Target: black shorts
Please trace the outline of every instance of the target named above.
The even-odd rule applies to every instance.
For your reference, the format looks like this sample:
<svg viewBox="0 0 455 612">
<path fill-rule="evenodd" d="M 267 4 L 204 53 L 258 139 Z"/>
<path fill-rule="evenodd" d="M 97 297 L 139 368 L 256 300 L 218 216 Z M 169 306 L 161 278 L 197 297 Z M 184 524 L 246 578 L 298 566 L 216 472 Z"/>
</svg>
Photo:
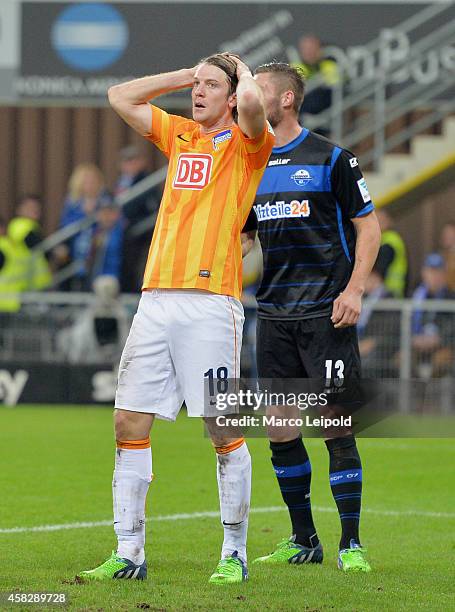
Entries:
<svg viewBox="0 0 455 612">
<path fill-rule="evenodd" d="M 355 380 L 361 378 L 361 367 L 356 326 L 335 329 L 329 317 L 321 317 L 294 321 L 258 319 L 257 330 L 257 362 L 259 378 L 269 378 L 273 379 L 290 378 L 332 379 L 337 378 Z"/>
</svg>

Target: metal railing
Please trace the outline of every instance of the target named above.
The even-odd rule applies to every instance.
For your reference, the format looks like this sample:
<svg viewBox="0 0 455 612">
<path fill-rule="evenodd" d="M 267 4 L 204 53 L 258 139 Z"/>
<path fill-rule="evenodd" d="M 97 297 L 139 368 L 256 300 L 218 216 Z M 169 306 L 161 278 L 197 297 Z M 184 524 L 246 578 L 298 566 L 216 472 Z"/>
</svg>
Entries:
<svg viewBox="0 0 455 612">
<path fill-rule="evenodd" d="M 382 381 L 381 385 L 392 385 L 401 412 L 415 411 L 416 385 L 424 389 L 434 409 L 444 413 L 452 413 L 455 409 L 455 300 L 380 300 L 372 303 L 366 298 L 363 305 L 364 320 L 358 326 L 360 350 L 364 378 Z M 35 364 L 83 365 L 94 364 L 116 368 L 129 326 L 137 307 L 139 296 L 122 296 L 106 304 L 92 293 L 26 293 L 21 295 L 22 309 L 16 313 L 0 313 L 0 368 L 13 363 L 17 367 Z M 244 295 L 244 303 L 246 318 L 244 326 L 241 371 L 245 378 L 255 377 L 255 342 L 256 302 L 252 296 Z M 98 347 L 93 337 L 93 325 L 89 324 L 96 316 L 119 320 L 119 331 L 117 343 Z M 419 329 L 416 328 L 415 313 L 419 313 Z M 431 336 L 427 347 L 422 341 Z"/>
<path fill-rule="evenodd" d="M 58 230 L 43 240 L 38 246 L 33 249 L 33 255 L 36 257 L 44 253 L 50 252 L 59 245 L 69 240 L 81 232 L 95 225 L 96 221 L 96 212 L 83 219 Z M 167 173 L 167 165 L 166 165 L 145 178 L 126 191 L 116 196 L 115 200 L 119 207 L 123 207 L 140 197 L 151 193 L 153 189 L 165 181 Z M 52 282 L 52 288 L 57 288 L 60 284 L 76 275 L 80 269 L 80 262 L 72 262 L 54 274 Z M 147 219 L 139 222 L 130 229 L 130 235 L 136 237 L 153 228 L 157 215 L 156 211 L 151 213 Z"/>
<path fill-rule="evenodd" d="M 383 313 L 383 324 L 381 334 L 386 347 L 396 347 L 399 356 L 394 367 L 398 378 L 411 379 L 414 355 L 412 343 L 412 320 L 414 312 L 434 313 L 438 316 L 447 315 L 444 329 L 445 337 L 440 340 L 453 342 L 455 347 L 455 300 L 426 300 L 418 301 L 411 299 L 398 300 L 394 299 L 379 300 L 372 304 L 366 298 L 362 308 L 372 313 Z M 0 359 L 15 359 L 30 357 L 30 352 L 27 348 L 25 354 L 15 353 L 10 343 L 4 341 L 6 336 L 19 338 L 24 333 L 24 347 L 27 339 L 27 329 L 33 328 L 33 316 L 46 318 L 48 322 L 43 330 L 40 326 L 36 326 L 36 335 L 54 334 L 59 326 L 55 323 L 59 317 L 65 318 L 69 312 L 71 316 L 82 313 L 86 309 L 97 304 L 97 297 L 92 293 L 38 292 L 20 294 L 21 310 L 16 313 L 0 312 L 1 321 L 0 332 Z M 140 295 L 121 295 L 114 301 L 133 317 Z M 256 315 L 256 301 L 252 295 L 243 295 L 244 306 L 250 317 Z M 51 353 L 42 354 L 38 352 L 34 357 L 39 360 L 52 359 L 60 359 L 58 355 Z M 361 340 L 368 332 L 368 322 L 360 335 Z M 376 375 L 382 374 L 376 362 Z M 0 298 L 9 297 L 4 294 L 0 294 Z M 452 364 L 455 368 L 455 352 Z"/>
<path fill-rule="evenodd" d="M 431 84 L 408 81 L 398 87 L 397 81 L 403 78 L 403 72 L 416 62 L 423 61 L 430 53 L 434 56 L 455 43 L 455 31 L 453 15 L 453 4 L 440 4 L 427 7 L 409 19 L 389 30 L 398 37 L 409 34 L 417 35 L 419 27 L 423 24 L 427 27 L 434 21 L 434 30 L 409 44 L 406 55 L 390 64 L 380 60 L 387 49 L 387 40 L 381 35 L 364 49 L 377 56 L 377 66 L 371 79 L 358 79 L 359 85 L 353 76 L 357 71 L 355 59 L 352 67 L 340 66 L 340 82 L 332 88 L 332 104 L 330 108 L 314 116 L 305 115 L 306 126 L 313 129 L 323 126 L 330 129 L 332 138 L 347 148 L 354 149 L 364 144 L 360 158 L 363 166 L 372 163 L 374 171 L 378 169 L 385 153 L 408 141 L 417 134 L 441 121 L 445 117 L 455 111 L 451 89 L 455 88 L 455 71 L 449 66 L 441 67 L 438 81 Z M 435 109 L 423 119 L 415 121 L 413 125 L 404 127 L 389 137 L 385 130 L 392 122 L 428 105 Z M 311 79 L 308 88 L 308 93 L 321 86 L 322 82 Z M 359 116 L 353 120 L 350 111 L 357 112 Z M 447 100 L 441 101 L 441 94 L 446 94 Z M 364 59 L 359 57 L 358 64 Z"/>
</svg>

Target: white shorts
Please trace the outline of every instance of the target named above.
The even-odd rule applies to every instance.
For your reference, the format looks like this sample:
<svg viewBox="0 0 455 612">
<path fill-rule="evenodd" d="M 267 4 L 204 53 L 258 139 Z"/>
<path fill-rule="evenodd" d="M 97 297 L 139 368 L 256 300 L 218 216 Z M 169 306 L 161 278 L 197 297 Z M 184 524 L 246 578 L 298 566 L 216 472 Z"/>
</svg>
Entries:
<svg viewBox="0 0 455 612">
<path fill-rule="evenodd" d="M 215 378 L 238 379 L 240 374 L 240 357 L 244 316 L 243 307 L 240 301 L 232 297 L 188 289 L 155 289 L 143 292 L 120 362 L 115 403 L 116 408 L 153 414 L 162 419 L 175 421 L 184 400 L 189 416 L 204 416 L 204 382 L 210 374 Z"/>
</svg>

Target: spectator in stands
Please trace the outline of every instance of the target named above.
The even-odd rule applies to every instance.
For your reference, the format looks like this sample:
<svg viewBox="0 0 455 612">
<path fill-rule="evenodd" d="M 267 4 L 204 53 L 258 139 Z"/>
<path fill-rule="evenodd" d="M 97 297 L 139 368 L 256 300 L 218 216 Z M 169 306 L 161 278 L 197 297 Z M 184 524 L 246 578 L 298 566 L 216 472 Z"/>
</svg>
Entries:
<svg viewBox="0 0 455 612">
<path fill-rule="evenodd" d="M 440 236 L 440 246 L 441 252 L 446 262 L 448 279 L 448 285 L 451 291 L 455 291 L 455 220 L 450 220 L 443 225 Z"/>
<path fill-rule="evenodd" d="M 114 276 L 98 276 L 95 280 L 93 286 L 95 300 L 91 306 L 82 310 L 72 326 L 59 332 L 57 339 L 57 348 L 70 363 L 88 364 L 93 363 L 113 364 L 117 362 L 128 334 L 129 324 L 129 319 L 127 311 L 119 302 L 119 282 Z"/>
<path fill-rule="evenodd" d="M 69 180 L 67 196 L 65 200 L 60 222 L 61 228 L 81 221 L 95 215 L 97 208 L 101 205 L 112 200 L 111 196 L 106 189 L 104 177 L 101 171 L 96 165 L 89 163 L 82 163 L 75 168 Z M 95 227 L 92 225 L 81 230 L 66 242 L 55 249 L 54 255 L 58 269 L 62 268 L 73 262 L 77 265 L 76 275 L 69 282 L 62 285 L 61 289 L 85 290 L 87 286 L 87 280 L 86 263 L 89 256 Z"/>
<path fill-rule="evenodd" d="M 113 200 L 107 199 L 99 204 L 96 215 L 97 220 L 93 236 L 86 268 L 87 268 L 87 280 L 89 284 L 88 290 L 93 285 L 93 281 L 100 275 L 108 275 L 116 278 L 120 282 L 123 242 L 123 221 L 120 208 Z"/>
<path fill-rule="evenodd" d="M 374 308 L 379 300 L 393 297 L 385 286 L 381 270 L 375 265 L 367 279 L 361 313 L 357 325 L 357 330 L 359 338 L 359 348 L 362 360 L 362 371 L 367 378 L 388 377 L 395 377 L 397 372 L 395 357 L 399 349 L 399 333 L 400 315 L 399 311 L 382 311 Z"/>
<path fill-rule="evenodd" d="M 11 294 L 16 294 L 17 288 L 13 274 L 14 258 L 13 246 L 7 234 L 7 224 L 5 219 L 0 216 L 0 312 L 15 312 L 20 309 L 20 300 Z"/>
<path fill-rule="evenodd" d="M 123 292 L 140 292 L 143 271 L 150 241 L 151 227 L 145 229 L 142 233 L 138 230 L 142 222 L 146 219 L 158 208 L 161 196 L 157 189 L 151 191 L 141 195 L 126 204 L 123 208 L 123 215 L 125 219 L 125 245 L 121 278 L 121 287 Z M 120 150 L 120 169 L 121 173 L 117 183 L 115 193 L 119 195 L 138 183 L 148 176 L 147 161 L 143 153 L 139 147 L 132 145 Z"/>
<path fill-rule="evenodd" d="M 302 120 L 305 114 L 317 115 L 331 107 L 332 101 L 332 91 L 334 86 L 339 82 L 340 78 L 339 72 L 337 64 L 333 59 L 324 56 L 321 40 L 315 34 L 309 34 L 301 37 L 298 44 L 298 49 L 300 57 L 300 63 L 293 65 L 300 68 L 305 78 L 307 84 L 312 85 L 312 81 L 320 84 L 314 89 L 305 94 L 303 104 L 300 111 Z M 329 131 L 327 127 L 321 126 L 315 130 L 325 136 L 329 136 Z"/>
<path fill-rule="evenodd" d="M 122 149 L 119 154 L 119 161 L 120 175 L 117 181 L 115 191 L 115 195 L 122 193 L 145 178 L 149 175 L 147 159 L 141 149 L 133 144 Z M 136 200 L 125 206 L 123 213 L 125 217 L 134 221 L 143 219 L 149 212 L 149 208 L 147 202 L 147 198 L 140 200 Z"/>
<path fill-rule="evenodd" d="M 43 253 L 35 252 L 43 237 L 40 223 L 42 214 L 42 201 L 39 195 L 33 194 L 26 194 L 19 199 L 16 211 L 16 215 L 9 223 L 7 229 L 7 236 L 11 242 L 13 258 L 11 273 L 15 279 L 16 288 L 18 292 L 25 291 L 41 290 L 46 288 L 51 284 L 52 279 L 48 261 Z"/>
<path fill-rule="evenodd" d="M 431 311 L 418 307 L 418 302 L 435 299 L 442 300 L 455 299 L 454 293 L 450 291 L 447 282 L 447 271 L 444 259 L 438 252 L 427 255 L 422 268 L 421 275 L 422 282 L 413 293 L 413 299 L 416 303 L 412 318 L 412 344 L 417 375 L 422 377 L 441 376 L 448 373 L 453 366 L 454 354 L 455 326 L 455 313 Z"/>
<path fill-rule="evenodd" d="M 408 261 L 405 243 L 400 235 L 393 227 L 393 219 L 383 207 L 376 212 L 381 229 L 381 244 L 375 266 L 384 279 L 384 283 L 387 290 L 396 298 L 403 298 L 406 293 L 408 274 Z"/>
</svg>

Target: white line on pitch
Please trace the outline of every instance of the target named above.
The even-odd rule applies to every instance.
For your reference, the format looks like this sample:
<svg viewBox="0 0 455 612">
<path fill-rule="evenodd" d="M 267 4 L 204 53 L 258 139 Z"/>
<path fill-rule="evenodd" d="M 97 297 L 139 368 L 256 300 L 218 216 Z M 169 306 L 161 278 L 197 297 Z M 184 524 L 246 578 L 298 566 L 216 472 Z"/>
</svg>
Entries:
<svg viewBox="0 0 455 612">
<path fill-rule="evenodd" d="M 112 526 L 113 522 L 112 519 L 100 521 L 47 525 L 24 527 L 0 528 L 0 534 L 61 531 L 62 530 L 77 529 Z M 433 518 L 447 518 L 451 519 L 455 518 L 455 513 L 412 510 L 383 510 L 364 508 L 361 513 L 373 514 L 380 516 L 412 517 L 413 516 Z M 151 521 L 155 522 L 185 520 L 189 520 L 201 518 L 219 518 L 219 511 L 202 511 L 204 512 L 184 513 L 165 515 L 160 515 L 148 518 L 147 522 Z M 285 510 L 285 506 L 274 506 L 270 507 L 258 507 L 250 509 L 252 514 L 259 514 L 280 512 Z M 336 513 L 335 507 L 327 507 L 313 506 L 313 510 L 320 512 Z"/>
</svg>

